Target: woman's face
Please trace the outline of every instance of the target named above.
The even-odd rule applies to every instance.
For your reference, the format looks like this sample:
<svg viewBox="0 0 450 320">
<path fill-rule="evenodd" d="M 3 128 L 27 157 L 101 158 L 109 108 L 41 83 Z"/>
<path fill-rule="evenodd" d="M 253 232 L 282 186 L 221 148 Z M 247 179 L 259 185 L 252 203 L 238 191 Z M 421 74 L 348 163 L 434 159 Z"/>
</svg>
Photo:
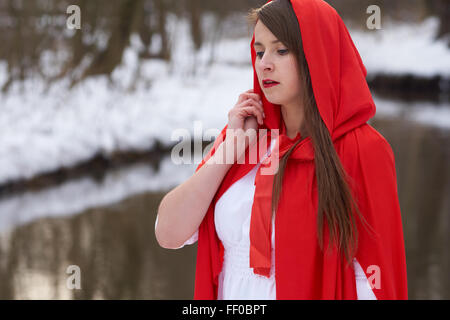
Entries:
<svg viewBox="0 0 450 320">
<path fill-rule="evenodd" d="M 259 83 L 267 100 L 274 104 L 285 105 L 289 105 L 293 103 L 298 103 L 301 91 L 299 75 L 295 55 L 288 50 L 286 46 L 281 43 L 263 23 L 259 20 L 255 26 L 254 32 L 255 40 L 254 46 L 256 53 L 255 67 Z M 271 87 L 265 87 L 263 81 L 269 79 L 280 83 Z"/>
</svg>

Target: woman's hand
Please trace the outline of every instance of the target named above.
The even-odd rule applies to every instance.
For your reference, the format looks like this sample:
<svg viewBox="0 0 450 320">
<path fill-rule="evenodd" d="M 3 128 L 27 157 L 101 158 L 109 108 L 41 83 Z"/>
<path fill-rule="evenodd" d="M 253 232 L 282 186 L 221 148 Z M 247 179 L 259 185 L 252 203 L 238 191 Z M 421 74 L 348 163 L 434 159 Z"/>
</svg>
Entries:
<svg viewBox="0 0 450 320">
<path fill-rule="evenodd" d="M 253 145 L 256 139 L 258 124 L 263 125 L 264 112 L 262 102 L 259 94 L 254 93 L 253 88 L 239 95 L 236 105 L 228 112 L 228 123 L 225 147 L 227 154 L 231 152 L 233 153 L 233 163 L 242 156 L 249 145 Z"/>
</svg>

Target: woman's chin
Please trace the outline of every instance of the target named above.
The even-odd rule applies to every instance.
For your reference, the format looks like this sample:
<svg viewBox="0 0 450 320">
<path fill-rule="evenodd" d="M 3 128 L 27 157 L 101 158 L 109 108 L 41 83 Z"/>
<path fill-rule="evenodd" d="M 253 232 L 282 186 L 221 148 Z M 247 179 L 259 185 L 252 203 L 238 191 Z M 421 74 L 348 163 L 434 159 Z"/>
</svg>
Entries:
<svg viewBox="0 0 450 320">
<path fill-rule="evenodd" d="M 279 99 L 274 98 L 269 95 L 268 97 L 266 94 L 265 98 L 266 96 L 267 101 L 271 103 L 272 104 L 277 105 L 281 105 L 283 102 Z"/>
<path fill-rule="evenodd" d="M 272 92 L 269 90 L 263 90 L 264 95 L 267 100 L 268 101 L 273 104 L 281 104 L 283 103 L 285 99 L 280 98 L 280 94 L 276 92 Z"/>
</svg>

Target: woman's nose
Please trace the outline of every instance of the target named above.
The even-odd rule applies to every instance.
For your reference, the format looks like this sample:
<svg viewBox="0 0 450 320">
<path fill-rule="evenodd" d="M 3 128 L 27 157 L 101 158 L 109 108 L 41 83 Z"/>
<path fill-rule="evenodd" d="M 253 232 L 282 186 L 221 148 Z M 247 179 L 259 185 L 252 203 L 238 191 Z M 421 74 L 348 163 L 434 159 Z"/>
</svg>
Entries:
<svg viewBox="0 0 450 320">
<path fill-rule="evenodd" d="M 266 57 L 268 56 L 264 56 L 262 57 L 260 65 L 262 70 L 264 71 L 268 70 L 272 70 L 273 68 L 273 63 Z"/>
</svg>

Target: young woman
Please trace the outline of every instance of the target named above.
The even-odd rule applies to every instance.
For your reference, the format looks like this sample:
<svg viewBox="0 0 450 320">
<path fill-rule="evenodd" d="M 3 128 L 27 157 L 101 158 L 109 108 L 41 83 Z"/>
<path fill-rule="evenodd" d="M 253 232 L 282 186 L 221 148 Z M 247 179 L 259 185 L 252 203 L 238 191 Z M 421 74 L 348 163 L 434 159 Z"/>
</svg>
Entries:
<svg viewBox="0 0 450 320">
<path fill-rule="evenodd" d="M 191 178 L 167 194 L 161 202 L 155 227 L 156 238 L 162 247 L 175 249 L 198 241 L 194 299 L 407 299 L 406 267 L 401 215 L 398 200 L 394 156 L 388 141 L 366 122 L 374 116 L 376 110 L 366 80 L 366 70 L 343 22 L 335 10 L 322 0 L 273 0 L 250 12 L 249 19 L 254 25 L 251 52 L 254 75 L 254 88 L 240 95 L 237 103 L 229 113 L 229 121 Z M 229 134 L 232 130 L 266 129 L 266 142 L 257 134 L 257 142 L 268 147 L 259 157 L 258 163 L 236 160 L 249 157 L 249 141 Z M 270 167 L 275 161 L 279 164 L 277 172 L 264 175 L 262 170 Z M 224 163 L 224 158 L 231 153 L 233 163 Z M 236 146 L 243 144 L 247 147 L 241 153 Z"/>
</svg>

